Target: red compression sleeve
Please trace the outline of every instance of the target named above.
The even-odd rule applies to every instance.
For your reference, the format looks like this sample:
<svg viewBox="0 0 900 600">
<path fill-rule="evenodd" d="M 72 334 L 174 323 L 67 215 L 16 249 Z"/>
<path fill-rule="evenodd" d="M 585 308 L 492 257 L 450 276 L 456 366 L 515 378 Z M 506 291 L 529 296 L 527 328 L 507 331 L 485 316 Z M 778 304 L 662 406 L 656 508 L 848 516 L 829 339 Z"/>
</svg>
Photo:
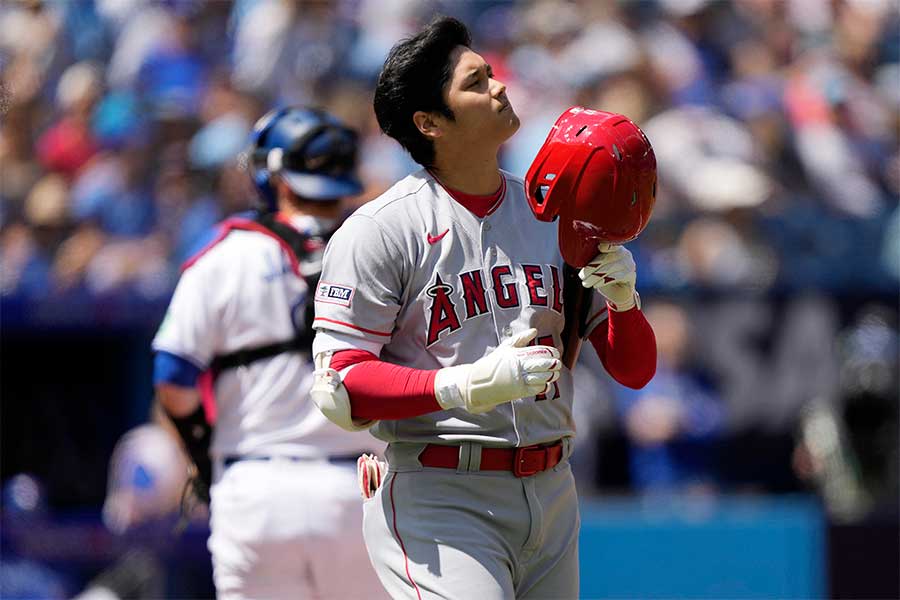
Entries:
<svg viewBox="0 0 900 600">
<path fill-rule="evenodd" d="M 341 350 L 332 357 L 331 368 L 339 371 L 351 365 L 356 365 L 342 378 L 351 402 L 351 415 L 354 419 L 367 420 L 392 420 L 409 418 L 437 411 L 443 410 L 435 398 L 434 385 L 436 370 L 423 370 L 410 368 L 381 361 L 372 353 L 361 350 Z"/>
<path fill-rule="evenodd" d="M 608 318 L 605 323 L 597 326 L 591 334 L 589 338 L 605 368 L 616 381 L 630 388 L 639 389 L 645 386 L 656 373 L 657 351 L 655 336 L 651 327 L 640 310 L 635 307 L 625 312 L 608 311 Z"/>
</svg>

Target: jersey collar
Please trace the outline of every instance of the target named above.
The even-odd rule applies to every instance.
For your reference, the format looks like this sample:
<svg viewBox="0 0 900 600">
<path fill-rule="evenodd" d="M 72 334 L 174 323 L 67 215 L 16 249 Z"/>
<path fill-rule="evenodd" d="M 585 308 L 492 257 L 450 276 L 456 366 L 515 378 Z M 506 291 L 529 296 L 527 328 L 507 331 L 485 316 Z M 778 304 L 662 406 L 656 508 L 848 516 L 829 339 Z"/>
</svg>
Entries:
<svg viewBox="0 0 900 600">
<path fill-rule="evenodd" d="M 467 194 L 458 190 L 453 189 L 444 185 L 431 171 L 428 171 L 429 175 L 456 201 L 479 218 L 483 218 L 492 214 L 497 210 L 504 200 L 507 185 L 505 176 L 501 171 L 501 183 L 499 188 L 493 194 L 485 195 L 479 195 Z"/>
</svg>

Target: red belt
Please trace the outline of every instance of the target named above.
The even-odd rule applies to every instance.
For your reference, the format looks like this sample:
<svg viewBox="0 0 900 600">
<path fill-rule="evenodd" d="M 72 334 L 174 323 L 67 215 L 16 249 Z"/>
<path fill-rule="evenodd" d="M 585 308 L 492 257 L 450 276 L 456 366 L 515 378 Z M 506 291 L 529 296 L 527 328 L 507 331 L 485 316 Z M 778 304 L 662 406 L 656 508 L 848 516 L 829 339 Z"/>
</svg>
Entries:
<svg viewBox="0 0 900 600">
<path fill-rule="evenodd" d="M 552 468 L 562 460 L 563 452 L 563 444 L 561 440 L 547 445 L 537 445 L 515 448 L 498 448 L 482 447 L 481 452 L 480 471 L 512 471 L 516 477 L 527 477 Z M 458 468 L 459 462 L 460 446 L 428 444 L 418 457 L 421 464 L 426 467 L 450 468 L 454 469 Z"/>
</svg>

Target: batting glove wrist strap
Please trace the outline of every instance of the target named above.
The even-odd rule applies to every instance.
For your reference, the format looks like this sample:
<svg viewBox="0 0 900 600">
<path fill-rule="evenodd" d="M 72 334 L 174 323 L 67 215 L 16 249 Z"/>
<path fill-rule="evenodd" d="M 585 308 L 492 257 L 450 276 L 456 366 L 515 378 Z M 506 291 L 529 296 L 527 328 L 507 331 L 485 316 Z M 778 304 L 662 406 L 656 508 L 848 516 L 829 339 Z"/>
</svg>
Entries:
<svg viewBox="0 0 900 600">
<path fill-rule="evenodd" d="M 638 302 L 635 289 L 636 279 L 636 265 L 630 252 L 622 246 L 615 246 L 602 243 L 599 247 L 600 252 L 590 263 L 579 271 L 579 276 L 584 287 L 594 289 L 604 296 L 610 309 L 621 313 L 635 307 Z"/>
<path fill-rule="evenodd" d="M 487 412 L 499 404 L 549 391 L 550 385 L 559 378 L 561 366 L 560 355 L 558 349 L 548 346 L 527 346 L 537 335 L 537 329 L 530 329 L 504 341 L 498 348 L 474 363 L 440 369 L 435 378 L 435 397 L 443 409 L 462 408 L 475 414 Z"/>
</svg>

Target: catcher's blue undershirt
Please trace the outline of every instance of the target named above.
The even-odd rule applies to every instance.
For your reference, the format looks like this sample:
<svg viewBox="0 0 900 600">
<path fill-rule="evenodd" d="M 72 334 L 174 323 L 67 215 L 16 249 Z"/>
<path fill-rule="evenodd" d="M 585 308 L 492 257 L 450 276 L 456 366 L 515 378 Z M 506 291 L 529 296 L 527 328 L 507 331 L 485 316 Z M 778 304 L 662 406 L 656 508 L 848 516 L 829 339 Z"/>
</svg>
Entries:
<svg viewBox="0 0 900 600">
<path fill-rule="evenodd" d="M 189 388 L 195 387 L 202 370 L 189 361 L 177 355 L 164 351 L 158 351 L 154 357 L 153 382 L 155 386 L 161 383 L 166 383 Z"/>
</svg>

